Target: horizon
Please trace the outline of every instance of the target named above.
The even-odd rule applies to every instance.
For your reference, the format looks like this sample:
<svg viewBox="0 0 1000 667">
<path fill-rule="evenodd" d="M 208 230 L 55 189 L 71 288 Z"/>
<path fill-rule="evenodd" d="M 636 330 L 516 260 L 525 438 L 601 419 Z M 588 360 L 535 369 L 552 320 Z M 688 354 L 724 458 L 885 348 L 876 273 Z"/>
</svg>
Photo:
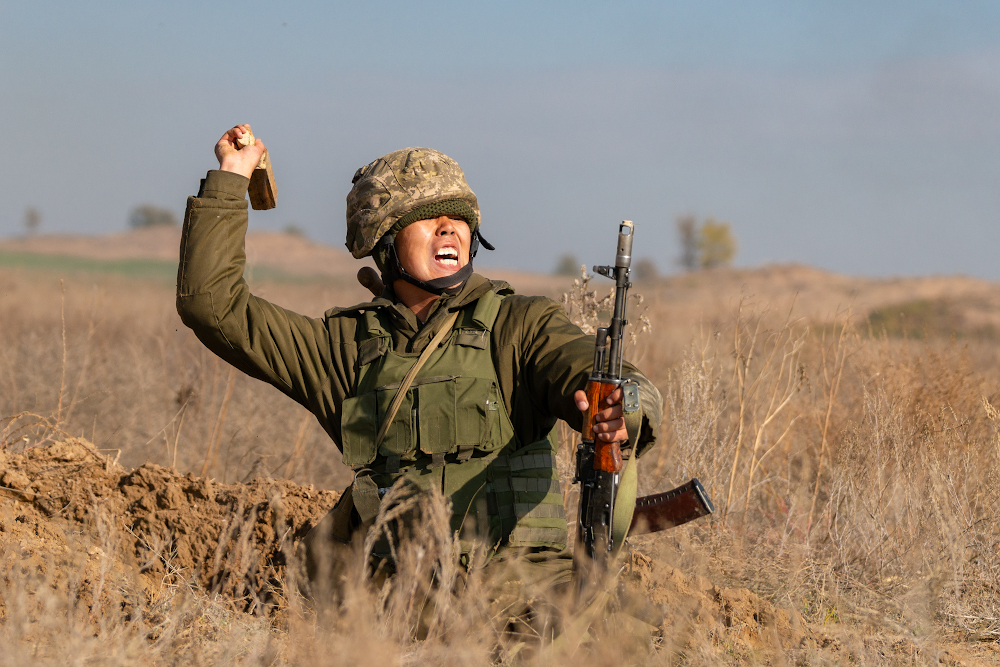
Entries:
<svg viewBox="0 0 1000 667">
<path fill-rule="evenodd" d="M 853 279 L 890 282 L 894 280 L 945 279 L 955 278 L 994 283 L 1000 280 L 980 277 L 959 271 L 950 273 L 898 274 L 880 274 L 846 273 L 794 260 L 781 261 L 768 261 L 757 264 L 737 264 L 688 270 L 678 267 L 668 271 L 659 270 L 653 278 L 633 278 L 634 281 L 665 280 L 682 276 L 721 271 L 765 271 L 773 269 L 803 269 Z M 11 251 L 10 247 L 5 248 L 4 244 L 35 241 L 82 240 L 98 241 L 111 236 L 126 236 L 154 230 L 147 228 L 130 228 L 92 233 L 58 232 L 0 236 L 0 254 Z M 114 258 L 100 259 L 87 252 L 64 252 L 15 249 L 13 254 L 43 257 L 67 257 L 97 262 L 122 262 L 147 261 L 157 263 L 178 263 L 174 258 L 166 259 L 147 254 L 113 254 Z M 299 230 L 294 231 L 264 228 L 251 228 L 246 232 L 248 237 L 260 234 L 288 236 L 341 254 L 352 262 L 351 270 L 374 264 L 368 259 L 355 260 L 347 249 L 339 245 L 314 238 Z M 557 266 L 539 270 L 496 264 L 479 265 L 477 256 L 476 274 L 487 275 L 491 271 L 510 272 L 546 278 L 561 278 L 572 279 L 577 276 L 559 272 Z M 283 257 L 274 254 L 271 261 L 256 252 L 254 258 L 248 258 L 248 265 L 280 264 Z M 588 273 L 594 278 L 593 265 L 580 260 L 579 265 L 586 265 Z M 306 271 L 300 275 L 324 278 L 324 274 Z M 100 267 L 96 264 L 86 270 L 101 272 Z M 166 227 L 180 234 L 181 226 Z M 292 276 L 300 272 L 290 271 Z"/>
<path fill-rule="evenodd" d="M 965 275 L 1000 280 L 992 249 L 1000 243 L 999 198 L 993 177 L 1000 167 L 1000 8 L 986 1 L 949 5 L 935 2 L 818 3 L 802 6 L 776 1 L 748 5 L 718 2 L 637 3 L 621 9 L 594 3 L 468 7 L 455 3 L 354 5 L 221 3 L 206 7 L 178 1 L 145 8 L 111 0 L 82 8 L 63 2 L 0 7 L 1 114 L 7 119 L 6 158 L 0 170 L 0 237 L 20 234 L 28 206 L 41 211 L 43 232 L 103 234 L 124 229 L 130 208 L 148 203 L 182 214 L 184 202 L 213 163 L 212 146 L 234 122 L 250 122 L 272 153 L 279 193 L 277 210 L 251 213 L 251 229 L 279 230 L 292 223 L 326 245 L 342 245 L 344 200 L 355 168 L 404 145 L 430 145 L 460 162 L 483 209 L 484 231 L 498 252 L 479 254 L 478 264 L 550 273 L 564 254 L 590 265 L 604 262 L 620 219 L 634 219 L 639 237 L 636 259 L 652 259 L 660 273 L 674 273 L 678 249 L 673 221 L 685 213 L 730 222 L 740 247 L 735 266 L 798 263 L 849 275 Z"/>
</svg>

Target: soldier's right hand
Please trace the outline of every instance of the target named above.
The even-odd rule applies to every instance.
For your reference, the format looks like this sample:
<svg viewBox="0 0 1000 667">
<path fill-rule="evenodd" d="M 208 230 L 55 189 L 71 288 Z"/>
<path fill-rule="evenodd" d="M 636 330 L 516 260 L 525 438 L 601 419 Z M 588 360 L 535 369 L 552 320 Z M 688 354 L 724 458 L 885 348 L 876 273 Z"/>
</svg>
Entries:
<svg viewBox="0 0 1000 667">
<path fill-rule="evenodd" d="M 250 178 L 254 170 L 258 165 L 266 147 L 260 139 L 256 139 L 254 145 L 240 146 L 238 140 L 246 133 L 250 133 L 250 125 L 240 124 L 230 129 L 220 138 L 215 147 L 215 154 L 219 162 L 220 170 L 233 172 Z"/>
<path fill-rule="evenodd" d="M 628 442 L 629 436 L 624 419 L 623 403 L 623 389 L 619 387 L 603 400 L 602 409 L 595 414 L 594 435 L 590 437 L 606 442 Z M 586 423 L 589 406 L 586 392 L 579 390 L 574 393 L 574 401 L 582 415 L 584 423 Z"/>
</svg>

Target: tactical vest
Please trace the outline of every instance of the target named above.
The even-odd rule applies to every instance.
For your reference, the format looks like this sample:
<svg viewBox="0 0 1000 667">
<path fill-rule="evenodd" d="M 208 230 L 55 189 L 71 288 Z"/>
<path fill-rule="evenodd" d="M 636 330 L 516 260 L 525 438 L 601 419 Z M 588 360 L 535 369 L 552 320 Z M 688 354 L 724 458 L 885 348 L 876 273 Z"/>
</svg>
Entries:
<svg viewBox="0 0 1000 667">
<path fill-rule="evenodd" d="M 390 321 L 382 309 L 369 309 L 357 315 L 358 366 L 356 388 L 341 406 L 342 460 L 360 476 L 369 476 L 381 492 L 403 477 L 423 490 L 436 486 L 453 502 L 452 530 L 459 532 L 464 553 L 484 542 L 494 551 L 502 546 L 566 548 L 567 528 L 555 458 L 557 447 L 554 431 L 541 440 L 522 447 L 514 431 L 507 407 L 503 403 L 491 351 L 492 331 L 503 297 L 491 291 L 462 310 L 449 335 L 416 375 L 380 446 L 375 450 L 376 435 L 404 375 L 419 355 L 393 352 Z"/>
</svg>

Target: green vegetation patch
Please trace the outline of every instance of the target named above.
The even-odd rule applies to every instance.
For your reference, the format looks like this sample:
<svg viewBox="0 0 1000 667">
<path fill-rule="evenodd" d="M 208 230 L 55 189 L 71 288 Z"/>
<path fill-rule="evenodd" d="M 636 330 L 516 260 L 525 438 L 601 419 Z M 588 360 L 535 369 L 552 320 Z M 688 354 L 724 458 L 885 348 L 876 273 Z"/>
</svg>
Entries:
<svg viewBox="0 0 1000 667">
<path fill-rule="evenodd" d="M 177 275 L 177 262 L 172 260 L 141 259 L 102 260 L 72 256 L 0 251 L 0 268 L 23 269 L 56 274 L 112 274 L 134 279 L 173 283 Z M 294 284 L 313 284 L 319 282 L 330 282 L 330 278 L 313 275 L 297 275 L 271 267 L 261 266 L 251 266 L 246 275 L 247 280 L 252 284 L 271 283 Z"/>
<path fill-rule="evenodd" d="M 122 275 L 133 278 L 169 281 L 175 281 L 177 272 L 177 262 L 168 260 L 140 259 L 104 260 L 70 256 L 0 251 L 0 268 L 12 268 L 64 273 L 108 273 Z"/>
<path fill-rule="evenodd" d="M 870 311 L 867 317 L 871 333 L 876 336 L 886 335 L 891 338 L 923 339 L 952 337 L 963 338 L 996 339 L 998 335 L 996 328 L 990 324 L 972 325 L 968 322 L 964 314 L 969 308 L 970 304 L 960 305 L 945 299 L 920 299 L 886 306 Z"/>
</svg>

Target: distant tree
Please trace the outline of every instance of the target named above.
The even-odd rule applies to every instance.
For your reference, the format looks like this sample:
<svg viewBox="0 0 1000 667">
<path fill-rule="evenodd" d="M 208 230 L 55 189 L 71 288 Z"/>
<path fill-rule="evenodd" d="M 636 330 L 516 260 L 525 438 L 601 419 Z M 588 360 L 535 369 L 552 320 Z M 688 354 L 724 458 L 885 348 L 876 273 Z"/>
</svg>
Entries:
<svg viewBox="0 0 1000 667">
<path fill-rule="evenodd" d="M 129 215 L 128 222 L 129 228 L 138 229 L 161 226 L 178 226 L 178 221 L 175 215 L 171 210 L 157 207 L 150 204 L 144 204 L 133 208 Z"/>
<path fill-rule="evenodd" d="M 697 269 L 699 265 L 699 231 L 696 219 L 692 214 L 678 217 L 676 222 L 678 231 L 681 248 L 681 255 L 678 260 L 679 264 L 687 271 L 692 271 Z"/>
<path fill-rule="evenodd" d="M 700 257 L 700 266 L 705 269 L 731 265 L 737 251 L 737 241 L 731 230 L 729 223 L 717 221 L 710 217 L 703 224 L 700 231 L 699 245 Z"/>
<path fill-rule="evenodd" d="M 40 227 L 42 222 L 42 218 L 40 213 L 35 207 L 29 207 L 25 210 L 24 219 L 24 225 L 27 235 L 32 235 L 36 233 Z"/>
<path fill-rule="evenodd" d="M 686 270 L 705 269 L 730 265 L 736 254 L 738 245 L 729 223 L 718 221 L 710 217 L 699 225 L 696 218 L 690 214 L 677 218 L 677 226 L 681 251 L 678 263 Z"/>
<path fill-rule="evenodd" d="M 581 270 L 581 264 L 575 255 L 570 254 L 566 254 L 561 256 L 555 269 L 555 274 L 563 276 L 574 276 L 579 277 Z"/>
<path fill-rule="evenodd" d="M 636 262 L 632 270 L 636 280 L 641 281 L 646 281 L 658 279 L 659 273 L 655 261 L 649 258 L 643 258 Z"/>
<path fill-rule="evenodd" d="M 301 227 L 294 223 L 288 223 L 283 230 L 284 233 L 291 236 L 303 237 L 307 236 L 305 232 Z"/>
</svg>

